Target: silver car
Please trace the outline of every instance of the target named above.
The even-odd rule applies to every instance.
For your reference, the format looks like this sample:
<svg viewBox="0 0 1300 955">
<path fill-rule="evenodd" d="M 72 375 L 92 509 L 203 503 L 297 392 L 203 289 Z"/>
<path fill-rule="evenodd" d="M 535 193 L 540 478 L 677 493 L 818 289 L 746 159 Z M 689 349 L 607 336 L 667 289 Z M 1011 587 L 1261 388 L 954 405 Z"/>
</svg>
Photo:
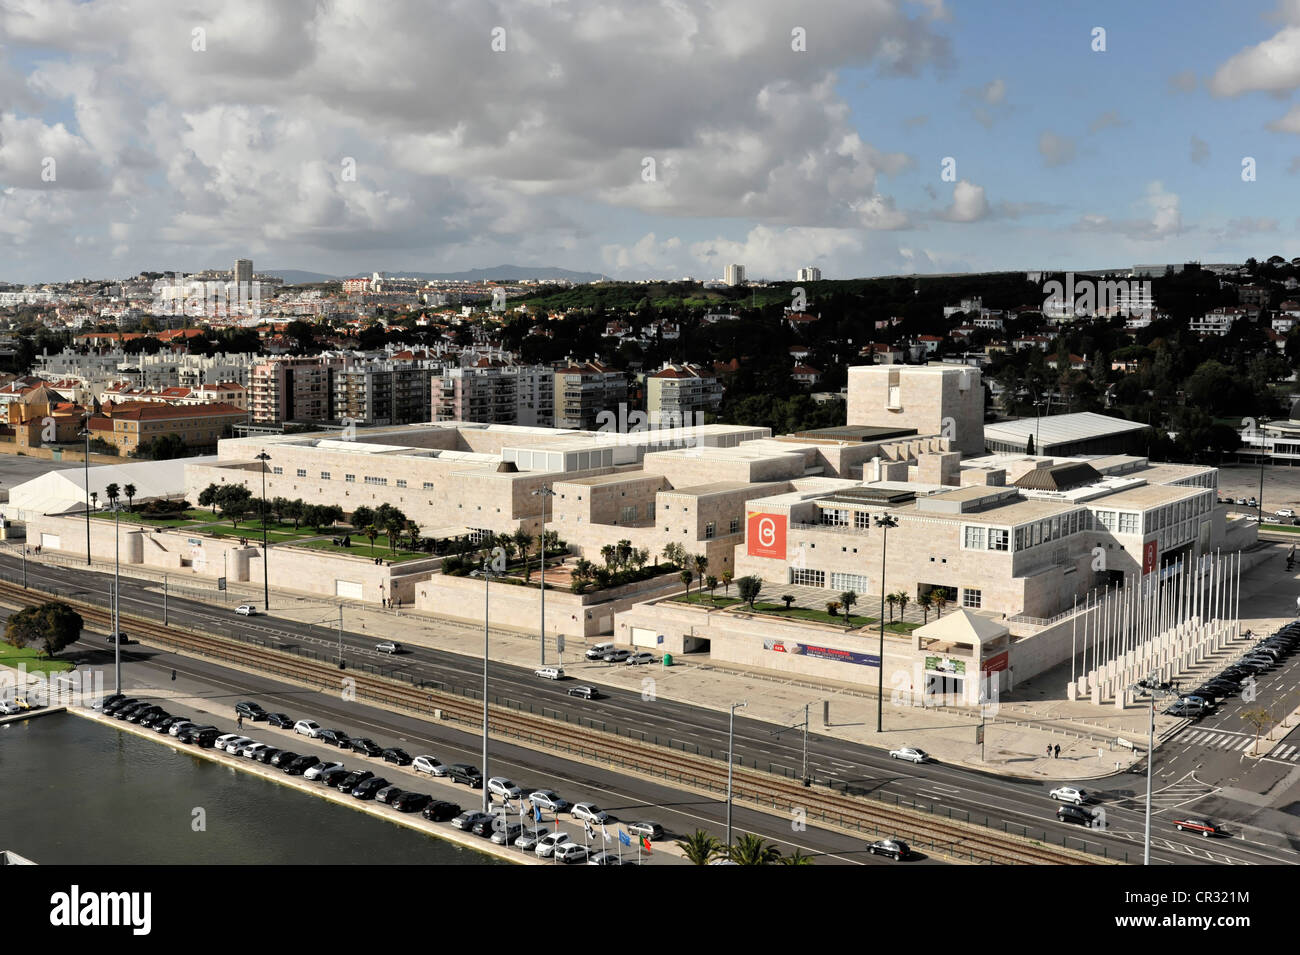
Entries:
<svg viewBox="0 0 1300 955">
<path fill-rule="evenodd" d="M 541 840 L 552 833 L 549 827 L 543 826 L 534 829 L 526 827 L 513 843 L 515 847 L 525 851 L 533 851 Z"/>
<path fill-rule="evenodd" d="M 344 764 L 336 761 L 327 761 L 315 765 L 306 770 L 303 774 L 303 778 L 309 780 L 316 780 L 325 773 L 335 769 L 339 769 L 343 768 Z"/>
</svg>

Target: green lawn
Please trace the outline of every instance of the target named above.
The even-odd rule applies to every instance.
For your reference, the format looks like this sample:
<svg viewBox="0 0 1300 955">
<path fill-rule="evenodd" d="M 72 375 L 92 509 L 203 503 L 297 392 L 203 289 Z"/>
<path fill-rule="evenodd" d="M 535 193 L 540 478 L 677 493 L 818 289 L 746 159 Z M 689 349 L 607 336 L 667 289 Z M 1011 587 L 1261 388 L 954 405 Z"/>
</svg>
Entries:
<svg viewBox="0 0 1300 955">
<path fill-rule="evenodd" d="M 671 598 L 673 601 L 697 605 L 707 605 L 719 608 L 733 606 L 742 602 L 739 598 L 731 598 L 727 596 L 715 596 L 711 598 L 709 594 L 701 594 L 692 590 L 689 596 L 685 594 L 679 594 Z"/>
<path fill-rule="evenodd" d="M 403 562 L 434 556 L 423 552 L 414 552 L 398 548 L 395 554 L 389 550 L 387 537 L 383 535 L 376 538 L 374 546 L 370 545 L 369 539 L 352 533 L 352 547 L 342 547 L 333 543 L 332 535 L 318 540 L 301 541 L 293 545 L 307 548 L 327 551 L 370 559 L 378 557 L 395 562 Z"/>
<path fill-rule="evenodd" d="M 1260 525 L 1260 529 L 1264 530 L 1287 533 L 1300 534 L 1300 526 L 1286 525 L 1270 523 L 1266 522 Z"/>
<path fill-rule="evenodd" d="M 0 641 L 0 664 L 16 668 L 21 664 L 25 664 L 27 672 L 32 673 L 38 672 L 51 673 L 63 672 L 73 669 L 73 663 L 55 658 L 38 657 L 36 647 L 18 648 L 11 644 Z"/>
</svg>

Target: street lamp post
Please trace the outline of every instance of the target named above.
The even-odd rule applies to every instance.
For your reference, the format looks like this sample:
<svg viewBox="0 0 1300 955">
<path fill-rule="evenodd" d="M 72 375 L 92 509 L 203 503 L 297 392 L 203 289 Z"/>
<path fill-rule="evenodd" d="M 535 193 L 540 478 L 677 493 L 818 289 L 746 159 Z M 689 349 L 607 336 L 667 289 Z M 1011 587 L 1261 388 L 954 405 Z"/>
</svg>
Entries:
<svg viewBox="0 0 1300 955">
<path fill-rule="evenodd" d="M 115 499 L 113 505 L 115 533 L 115 555 L 114 580 L 112 606 L 112 617 L 113 637 L 115 652 L 115 693 L 121 694 L 121 650 L 120 605 L 119 601 L 120 583 L 120 509 Z"/>
<path fill-rule="evenodd" d="M 1263 426 L 1270 420 L 1267 418 L 1260 418 L 1258 424 L 1260 442 L 1258 451 L 1260 460 L 1259 494 L 1257 502 L 1257 518 L 1258 524 L 1262 525 L 1262 513 L 1264 494 L 1264 489 L 1266 434 Z"/>
<path fill-rule="evenodd" d="M 1151 817 L 1153 752 L 1154 744 L 1154 719 L 1156 699 L 1174 695 L 1168 688 L 1170 684 L 1158 682 L 1157 677 L 1153 674 L 1133 685 L 1131 689 L 1149 694 L 1149 718 L 1147 760 L 1143 865 L 1150 865 Z"/>
<path fill-rule="evenodd" d="M 489 811 L 490 794 L 487 785 L 489 775 L 488 764 L 488 744 L 489 722 L 488 695 L 489 643 L 489 602 L 490 580 L 501 575 L 493 569 L 489 560 L 485 562 L 481 570 L 472 571 L 471 576 L 483 578 L 485 584 L 484 599 L 484 639 L 483 662 L 482 708 L 482 809 L 485 813 Z"/>
<path fill-rule="evenodd" d="M 540 595 L 541 611 L 540 629 L 541 647 L 541 666 L 545 666 L 545 569 L 546 547 L 546 499 L 556 495 L 551 485 L 544 485 L 532 491 L 533 495 L 542 497 L 541 531 L 540 540 L 540 555 L 541 591 Z"/>
<path fill-rule="evenodd" d="M 86 416 L 86 426 L 79 432 L 79 436 L 84 437 L 85 445 L 83 457 L 83 466 L 85 502 L 86 542 L 87 566 L 91 565 L 90 501 L 90 494 L 88 470 L 89 462 L 89 441 L 91 434 L 88 424 L 89 418 L 89 412 Z"/>
<path fill-rule="evenodd" d="M 729 720 L 728 765 L 726 824 L 726 844 L 729 852 L 732 844 L 732 819 L 733 785 L 734 714 L 737 708 L 743 708 L 747 706 L 747 700 L 731 704 Z"/>
<path fill-rule="evenodd" d="M 883 732 L 883 684 L 885 605 L 885 563 L 887 548 L 887 533 L 889 529 L 898 526 L 897 517 L 887 514 L 875 516 L 875 525 L 883 531 L 882 546 L 881 601 L 879 640 L 878 680 L 878 694 L 877 733 Z"/>
<path fill-rule="evenodd" d="M 263 540 L 264 602 L 264 612 L 269 612 L 269 572 L 268 568 L 269 558 L 267 534 L 266 480 L 267 462 L 272 458 L 263 450 L 254 458 L 261 463 L 262 479 L 262 499 L 261 508 Z"/>
</svg>

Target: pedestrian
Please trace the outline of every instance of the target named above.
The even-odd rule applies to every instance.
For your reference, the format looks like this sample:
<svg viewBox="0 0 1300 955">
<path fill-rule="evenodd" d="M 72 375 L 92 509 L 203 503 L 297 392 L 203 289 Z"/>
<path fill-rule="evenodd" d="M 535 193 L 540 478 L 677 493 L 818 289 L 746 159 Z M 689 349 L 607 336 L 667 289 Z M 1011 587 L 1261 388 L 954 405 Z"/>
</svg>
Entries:
<svg viewBox="0 0 1300 955">
<path fill-rule="evenodd" d="M 176 670 L 172 668 L 171 675 L 171 680 L 174 681 L 176 680 Z"/>
<path fill-rule="evenodd" d="M 1054 750 L 1054 758 L 1059 758 L 1060 752 L 1060 748 L 1059 744 L 1056 744 Z"/>
<path fill-rule="evenodd" d="M 243 717 L 240 713 L 237 717 L 237 729 L 242 730 L 243 722 Z"/>
<path fill-rule="evenodd" d="M 1052 757 L 1052 745 L 1048 743 L 1047 750 L 1047 757 L 1050 758 Z"/>
</svg>

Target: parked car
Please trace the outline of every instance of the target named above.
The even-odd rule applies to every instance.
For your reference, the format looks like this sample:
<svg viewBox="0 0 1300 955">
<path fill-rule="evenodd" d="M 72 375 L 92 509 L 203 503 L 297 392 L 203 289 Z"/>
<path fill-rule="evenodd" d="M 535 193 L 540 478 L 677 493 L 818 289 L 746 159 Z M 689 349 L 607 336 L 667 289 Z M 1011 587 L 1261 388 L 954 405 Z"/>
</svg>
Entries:
<svg viewBox="0 0 1300 955">
<path fill-rule="evenodd" d="M 461 813 L 450 821 L 453 827 L 463 831 L 471 831 L 474 826 L 484 819 L 490 824 L 492 818 L 491 814 L 476 810 L 468 810 Z"/>
<path fill-rule="evenodd" d="M 1275 516 L 1279 518 L 1294 518 L 1296 515 L 1294 510 L 1290 508 L 1281 508 L 1276 511 Z"/>
<path fill-rule="evenodd" d="M 1188 831 L 1199 832 L 1206 837 L 1222 835 L 1224 831 L 1218 826 L 1206 820 L 1195 818 L 1187 818 L 1173 821 L 1178 831 Z"/>
<path fill-rule="evenodd" d="M 394 763 L 400 766 L 410 765 L 413 761 L 411 756 L 403 750 L 395 747 L 382 750 L 381 755 L 384 761 Z"/>
<path fill-rule="evenodd" d="M 540 840 L 551 833 L 551 829 L 545 826 L 540 826 L 535 829 L 531 827 L 525 828 L 512 844 L 517 848 L 524 851 L 533 851 Z"/>
<path fill-rule="evenodd" d="M 214 748 L 214 744 L 220 733 L 219 728 L 212 726 L 194 727 L 185 730 L 182 734 L 178 735 L 178 739 L 183 742 L 192 744 L 202 748 Z"/>
<path fill-rule="evenodd" d="M 563 669 L 556 667 L 542 667 L 534 670 L 535 675 L 542 678 L 552 680 L 559 680 L 565 677 Z"/>
<path fill-rule="evenodd" d="M 199 726 L 194 721 L 186 720 L 180 720 L 172 724 L 167 731 L 169 735 L 179 738 L 182 731 Z"/>
<path fill-rule="evenodd" d="M 474 766 L 467 764 L 454 764 L 448 768 L 447 775 L 453 783 L 467 784 L 471 789 L 482 788 L 483 780 L 481 772 Z"/>
<path fill-rule="evenodd" d="M 631 836 L 643 837 L 656 842 L 664 837 L 664 828 L 659 824 L 654 822 L 642 821 L 625 826 L 627 831 Z"/>
<path fill-rule="evenodd" d="M 606 652 L 602 658 L 603 661 L 609 663 L 617 663 L 626 661 L 631 655 L 631 651 L 624 649 L 616 649 Z"/>
<path fill-rule="evenodd" d="M 305 719 L 295 722 L 293 729 L 296 734 L 307 736 L 311 738 L 316 738 L 322 730 L 321 726 L 314 721 Z"/>
<path fill-rule="evenodd" d="M 1050 791 L 1049 795 L 1052 799 L 1069 803 L 1080 806 L 1092 800 L 1092 796 L 1086 789 L 1068 786 L 1061 786 Z"/>
<path fill-rule="evenodd" d="M 155 720 L 151 728 L 161 734 L 168 734 L 172 726 L 184 722 L 188 722 L 187 718 L 180 716 L 169 716 L 163 719 Z"/>
<path fill-rule="evenodd" d="M 521 789 L 509 779 L 502 777 L 492 777 L 487 782 L 488 790 L 494 794 L 510 800 L 519 799 L 522 795 Z"/>
<path fill-rule="evenodd" d="M 336 788 L 340 791 L 350 793 L 355 789 L 363 782 L 374 777 L 374 772 L 367 770 L 355 770 L 343 778 L 336 784 Z"/>
<path fill-rule="evenodd" d="M 1180 697 L 1180 702 L 1184 701 L 1201 707 L 1203 711 L 1207 711 L 1215 705 L 1213 697 L 1196 694 L 1188 694 Z"/>
<path fill-rule="evenodd" d="M 300 755 L 288 750 L 281 749 L 277 751 L 271 760 L 270 764 L 278 768 L 286 768 L 297 760 L 301 758 Z"/>
<path fill-rule="evenodd" d="M 214 742 L 214 748 L 224 750 L 229 743 L 237 739 L 244 738 L 237 734 L 232 733 L 219 736 Z"/>
<path fill-rule="evenodd" d="M 442 764 L 437 758 L 430 755 L 423 755 L 415 758 L 412 763 L 413 771 L 417 773 L 426 773 L 432 776 L 442 777 L 447 775 L 447 767 Z"/>
<path fill-rule="evenodd" d="M 25 712 L 23 709 L 11 701 L 7 700 L 0 700 L 0 715 L 18 715 Z"/>
<path fill-rule="evenodd" d="M 308 780 L 316 780 L 321 778 L 325 773 L 344 768 L 344 764 L 336 761 L 322 761 L 318 760 L 316 763 L 308 765 L 302 772 L 303 777 Z"/>
<path fill-rule="evenodd" d="M 409 791 L 403 791 L 389 803 L 395 809 L 402 812 L 420 812 L 431 804 L 432 798 L 429 794 Z"/>
<path fill-rule="evenodd" d="M 571 838 L 566 832 L 553 832 L 539 839 L 534 847 L 534 853 L 541 858 L 550 858 L 557 846 L 573 842 Z"/>
<path fill-rule="evenodd" d="M 102 712 L 115 704 L 127 699 L 122 693 L 114 693 L 93 705 L 92 708 Z"/>
<path fill-rule="evenodd" d="M 544 811 L 555 813 L 571 810 L 572 804 L 553 790 L 539 790 L 529 794 L 528 798 L 533 806 Z"/>
<path fill-rule="evenodd" d="M 434 800 L 421 811 L 423 818 L 433 821 L 447 821 L 455 819 L 461 812 L 461 808 L 456 804 L 440 800 Z"/>
<path fill-rule="evenodd" d="M 107 714 L 112 714 L 121 709 L 139 702 L 136 698 L 124 697 L 120 697 L 110 702 L 106 702 L 102 711 Z"/>
<path fill-rule="evenodd" d="M 268 744 L 257 742 L 253 742 L 241 747 L 238 751 L 239 755 L 246 758 L 255 759 L 263 751 L 271 748 Z"/>
<path fill-rule="evenodd" d="M 106 637 L 106 642 L 111 645 L 125 645 L 130 643 L 131 641 L 127 634 L 121 631 L 117 631 L 108 634 Z"/>
<path fill-rule="evenodd" d="M 486 838 L 490 838 L 498 824 L 505 824 L 497 821 L 504 818 L 503 814 L 495 813 L 480 813 L 480 817 L 474 822 L 470 829 L 473 834 Z"/>
<path fill-rule="evenodd" d="M 355 752 L 368 756 L 373 757 L 381 755 L 383 751 L 378 745 L 368 738 L 361 737 L 350 740 L 350 748 Z"/>
<path fill-rule="evenodd" d="M 305 775 L 315 768 L 324 765 L 320 759 L 314 755 L 307 754 L 298 757 L 284 766 L 284 772 L 289 775 Z"/>
<path fill-rule="evenodd" d="M 250 604 L 244 604 L 235 608 L 234 612 L 238 615 L 250 616 L 258 614 L 255 606 Z"/>
<path fill-rule="evenodd" d="M 381 777 L 367 776 L 349 791 L 353 797 L 362 800 L 376 798 L 378 793 L 392 786 L 389 781 Z"/>
<path fill-rule="evenodd" d="M 322 729 L 316 734 L 315 738 L 327 745 L 332 745 L 341 748 L 350 748 L 351 739 L 344 731 L 335 729 Z"/>
<path fill-rule="evenodd" d="M 137 709 L 130 714 L 126 719 L 127 722 L 138 725 L 144 721 L 161 714 L 165 714 L 165 712 L 160 706 L 154 705 L 149 706 Z"/>
<path fill-rule="evenodd" d="M 910 856 L 911 852 L 910 847 L 900 839 L 894 838 L 885 838 L 872 843 L 867 847 L 869 854 L 886 856 L 892 858 L 896 861 L 900 861 Z"/>
<path fill-rule="evenodd" d="M 328 770 L 320 774 L 317 778 L 324 786 L 331 788 L 337 788 L 340 783 L 351 775 L 352 771 L 341 765 L 337 768 Z"/>
<path fill-rule="evenodd" d="M 249 701 L 236 703 L 235 710 L 236 715 L 255 721 L 263 721 L 267 720 L 269 715 L 259 704 Z"/>
<path fill-rule="evenodd" d="M 631 655 L 625 660 L 626 664 L 635 666 L 649 664 L 655 661 L 656 655 L 648 652 L 642 651 Z"/>
<path fill-rule="evenodd" d="M 906 746 L 889 752 L 890 758 L 907 760 L 919 764 L 929 761 L 930 757 L 928 753 L 918 748 Z"/>
<path fill-rule="evenodd" d="M 398 786 L 390 784 L 389 786 L 379 789 L 375 794 L 376 801 L 391 806 L 394 800 L 400 797 L 403 791 Z"/>
<path fill-rule="evenodd" d="M 574 842 L 570 842 L 559 845 L 553 849 L 553 853 L 556 859 L 563 864 L 583 864 L 588 860 L 589 851 L 585 845 Z"/>
<path fill-rule="evenodd" d="M 375 646 L 374 651 L 394 655 L 403 652 L 402 644 L 391 641 L 386 641 L 380 643 Z"/>
<path fill-rule="evenodd" d="M 1169 715 L 1179 718 L 1192 718 L 1201 716 L 1205 710 L 1203 706 L 1180 699 L 1172 704 L 1164 710 L 1165 715 Z"/>
<path fill-rule="evenodd" d="M 574 805 L 570 810 L 570 816 L 577 820 L 598 825 L 606 823 L 610 818 L 609 814 L 592 802 L 582 802 Z"/>
<path fill-rule="evenodd" d="M 574 697 L 590 700 L 599 698 L 601 695 L 595 687 L 588 685 L 580 685 L 567 689 L 567 696 Z"/>
<path fill-rule="evenodd" d="M 604 866 L 616 866 L 624 864 L 618 853 L 613 850 L 604 850 L 590 854 L 587 860 L 587 865 Z"/>
<path fill-rule="evenodd" d="M 274 747 L 269 746 L 256 754 L 252 757 L 263 764 L 272 765 L 275 758 L 284 751 Z"/>
<path fill-rule="evenodd" d="M 1091 826 L 1093 819 L 1093 813 L 1079 806 L 1065 805 L 1058 808 L 1056 815 L 1058 820 L 1078 825 Z"/>
<path fill-rule="evenodd" d="M 585 658 L 591 661 L 602 660 L 606 654 L 614 650 L 615 645 L 611 642 L 602 642 L 594 645 L 585 652 Z"/>
<path fill-rule="evenodd" d="M 240 735 L 236 735 L 233 739 L 226 743 L 224 749 L 228 754 L 237 755 L 242 748 L 250 743 L 255 742 L 252 738 Z"/>
<path fill-rule="evenodd" d="M 266 719 L 269 724 L 278 728 L 293 728 L 295 724 L 291 717 L 283 713 L 270 713 Z"/>
</svg>

